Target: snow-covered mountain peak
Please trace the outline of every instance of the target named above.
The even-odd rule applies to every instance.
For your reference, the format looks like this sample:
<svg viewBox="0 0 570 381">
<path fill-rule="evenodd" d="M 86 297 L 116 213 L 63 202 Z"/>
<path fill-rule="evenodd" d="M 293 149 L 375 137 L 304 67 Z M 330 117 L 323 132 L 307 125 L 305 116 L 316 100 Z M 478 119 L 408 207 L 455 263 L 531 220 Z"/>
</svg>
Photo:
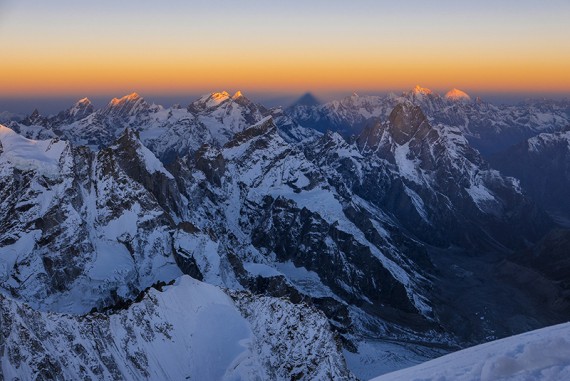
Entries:
<svg viewBox="0 0 570 381">
<path fill-rule="evenodd" d="M 434 93 L 430 90 L 430 89 L 419 86 L 421 85 L 417 85 L 411 90 L 412 94 L 417 95 L 429 95 Z"/>
<path fill-rule="evenodd" d="M 209 100 L 209 105 L 216 105 L 221 103 L 230 98 L 230 94 L 225 91 L 221 91 L 223 92 L 215 92 L 210 95 Z"/>
<path fill-rule="evenodd" d="M 466 93 L 458 89 L 454 88 L 452 90 L 448 91 L 445 95 L 445 99 L 453 101 L 470 101 L 471 97 Z"/>
<path fill-rule="evenodd" d="M 141 144 L 139 135 L 136 131 L 131 128 L 127 127 L 127 129 L 126 127 L 120 136 L 119 135 L 118 141 L 119 143 L 123 141 L 127 141 L 137 145 L 137 146 Z"/>
<path fill-rule="evenodd" d="M 90 98 L 84 97 L 76 102 L 76 106 L 79 105 L 89 105 L 93 103 L 88 99 Z"/>
<path fill-rule="evenodd" d="M 118 117 L 130 117 L 142 111 L 148 110 L 150 106 L 140 95 L 135 92 L 120 98 L 113 98 L 109 103 L 105 109 L 103 109 L 103 114 L 112 114 Z"/>
<path fill-rule="evenodd" d="M 336 132 L 329 130 L 322 136 L 321 141 L 323 145 L 323 146 L 348 147 L 349 145 L 346 141 L 341 135 Z"/>
<path fill-rule="evenodd" d="M 227 91 L 223 91 L 219 92 L 214 92 L 203 96 L 189 105 L 188 109 L 193 112 L 199 112 L 215 108 L 232 98 Z M 238 95 L 235 99 L 241 98 Z M 239 91 L 239 95 L 244 96 Z"/>
<path fill-rule="evenodd" d="M 40 125 L 44 122 L 46 118 L 42 116 L 37 108 L 35 109 L 34 109 L 32 113 L 23 120 L 22 123 L 29 126 L 30 125 Z"/>
<path fill-rule="evenodd" d="M 134 92 L 132 93 L 124 96 L 120 98 L 114 98 L 110 101 L 110 105 L 115 106 L 129 102 L 137 102 L 137 101 L 142 99 L 142 98 L 138 93 Z"/>
<path fill-rule="evenodd" d="M 241 91 L 237 91 L 231 98 L 231 101 L 247 108 L 254 108 L 256 107 L 252 101 L 244 95 Z"/>
<path fill-rule="evenodd" d="M 86 97 L 77 101 L 68 111 L 69 116 L 74 117 L 72 118 L 79 119 L 85 117 L 95 111 L 94 107 L 90 100 Z"/>
</svg>

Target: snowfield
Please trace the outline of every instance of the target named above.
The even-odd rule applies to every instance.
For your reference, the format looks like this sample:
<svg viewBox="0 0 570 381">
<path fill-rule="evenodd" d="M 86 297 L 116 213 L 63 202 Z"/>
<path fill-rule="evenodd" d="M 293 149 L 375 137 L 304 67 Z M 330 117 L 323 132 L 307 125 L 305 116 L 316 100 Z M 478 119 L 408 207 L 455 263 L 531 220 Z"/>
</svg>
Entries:
<svg viewBox="0 0 570 381">
<path fill-rule="evenodd" d="M 466 381 L 553 381 L 570 380 L 570 323 L 565 323 L 487 343 L 453 353 L 413 367 L 374 378 L 372 381 Z"/>
<path fill-rule="evenodd" d="M 47 176 L 56 176 L 59 172 L 59 162 L 63 152 L 68 147 L 68 143 L 64 141 L 50 140 L 38 141 L 25 138 L 21 136 L 5 126 L 0 125 L 0 152 L 2 155 L 0 163 L 6 162 L 10 164 L 14 167 L 24 171 L 29 170 L 36 170 Z"/>
</svg>

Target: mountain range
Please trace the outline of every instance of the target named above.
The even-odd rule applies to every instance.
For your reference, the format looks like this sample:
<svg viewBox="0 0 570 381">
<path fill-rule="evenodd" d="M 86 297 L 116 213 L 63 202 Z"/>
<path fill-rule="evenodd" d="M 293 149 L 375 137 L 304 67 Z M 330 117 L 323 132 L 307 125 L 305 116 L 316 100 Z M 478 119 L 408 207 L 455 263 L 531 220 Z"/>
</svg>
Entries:
<svg viewBox="0 0 570 381">
<path fill-rule="evenodd" d="M 455 89 L 442 96 L 419 86 L 400 95 L 350 97 L 321 105 L 308 95 L 289 108 L 265 108 L 240 93 L 212 92 L 183 107 L 150 104 L 136 93 L 112 100 L 97 110 L 86 97 L 57 115 L 44 116 L 37 112 L 0 128 L 0 285 L 3 375 L 34 378 L 139 379 L 352 379 L 379 375 L 459 348 L 564 321 L 570 311 L 565 270 L 568 241 L 564 223 L 570 214 L 565 190 L 570 178 L 569 101 L 538 101 L 512 106 L 495 106 Z M 528 287 L 536 279 L 540 287 Z"/>
</svg>

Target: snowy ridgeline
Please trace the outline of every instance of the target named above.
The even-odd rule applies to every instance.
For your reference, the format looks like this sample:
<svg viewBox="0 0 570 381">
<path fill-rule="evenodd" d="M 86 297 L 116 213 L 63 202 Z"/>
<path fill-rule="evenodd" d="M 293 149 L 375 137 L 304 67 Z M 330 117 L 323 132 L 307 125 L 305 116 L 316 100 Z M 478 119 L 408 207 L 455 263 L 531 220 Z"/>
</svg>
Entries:
<svg viewBox="0 0 570 381">
<path fill-rule="evenodd" d="M 148 380 L 284 380 L 292 377 L 321 380 L 353 380 L 347 371 L 325 317 L 318 313 L 309 313 L 302 307 L 277 298 L 262 297 L 257 298 L 245 293 L 235 293 L 236 303 L 219 288 L 183 275 L 172 285 L 164 287 L 161 291 L 150 289 L 142 299 L 127 308 L 106 314 L 91 314 L 82 316 L 36 311 L 26 305 L 0 295 L 0 327 L 2 331 L 0 379 L 30 379 Z M 303 325 L 298 319 L 304 312 Z"/>
<path fill-rule="evenodd" d="M 413 367 L 381 376 L 370 381 L 410 381 L 414 380 L 429 381 L 523 381 L 531 380 L 542 381 L 553 381 L 570 380 L 570 323 L 565 323 L 495 341 L 459 351 Z"/>
</svg>

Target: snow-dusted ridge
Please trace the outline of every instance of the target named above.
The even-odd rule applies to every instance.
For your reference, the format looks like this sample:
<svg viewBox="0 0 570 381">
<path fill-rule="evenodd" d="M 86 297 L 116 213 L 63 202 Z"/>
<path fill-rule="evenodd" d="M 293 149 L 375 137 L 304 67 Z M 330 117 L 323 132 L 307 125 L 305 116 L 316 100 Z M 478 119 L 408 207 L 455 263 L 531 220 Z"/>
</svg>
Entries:
<svg viewBox="0 0 570 381">
<path fill-rule="evenodd" d="M 496 105 L 471 96 L 463 91 L 454 88 L 442 96 L 429 89 L 417 86 L 400 94 L 388 94 L 384 96 L 368 95 L 357 96 L 354 94 L 343 99 L 333 101 L 320 105 L 309 106 L 301 104 L 288 109 L 287 113 L 296 121 L 305 127 L 311 127 L 323 132 L 327 130 L 337 131 L 346 136 L 358 134 L 366 127 L 379 119 L 386 119 L 397 104 L 406 101 L 410 101 L 419 106 L 433 124 L 440 124 L 460 129 L 473 145 L 485 155 L 494 153 L 539 133 L 559 131 L 570 125 L 570 104 L 569 100 L 553 101 L 530 101 L 515 105 Z"/>
<path fill-rule="evenodd" d="M 26 171 L 33 170 L 37 171 L 47 176 L 56 176 L 60 169 L 59 165 L 64 150 L 69 149 L 69 145 L 67 142 L 54 140 L 38 141 L 22 137 L 7 127 L 0 125 L 0 140 L 2 156 L 0 158 L 0 162 L 6 162 L 18 169 Z"/>
<path fill-rule="evenodd" d="M 325 318 L 314 311 L 305 311 L 305 324 L 299 324 L 299 307 L 285 301 L 269 298 L 257 300 L 246 295 L 235 295 L 238 305 L 219 288 L 198 281 L 184 275 L 171 285 L 158 290 L 152 287 L 140 300 L 125 308 L 104 314 L 98 313 L 80 316 L 35 311 L 28 306 L 0 295 L 0 320 L 3 330 L 1 373 L 4 378 L 37 379 L 91 379 L 95 380 L 140 379 L 182 380 L 186 379 L 209 380 L 235 380 L 286 379 L 291 374 L 313 379 L 350 380 L 354 378 L 344 369 L 342 356 L 335 344 Z M 274 320 L 270 313 L 279 314 Z M 272 326 L 271 334 L 265 331 Z"/>
</svg>

